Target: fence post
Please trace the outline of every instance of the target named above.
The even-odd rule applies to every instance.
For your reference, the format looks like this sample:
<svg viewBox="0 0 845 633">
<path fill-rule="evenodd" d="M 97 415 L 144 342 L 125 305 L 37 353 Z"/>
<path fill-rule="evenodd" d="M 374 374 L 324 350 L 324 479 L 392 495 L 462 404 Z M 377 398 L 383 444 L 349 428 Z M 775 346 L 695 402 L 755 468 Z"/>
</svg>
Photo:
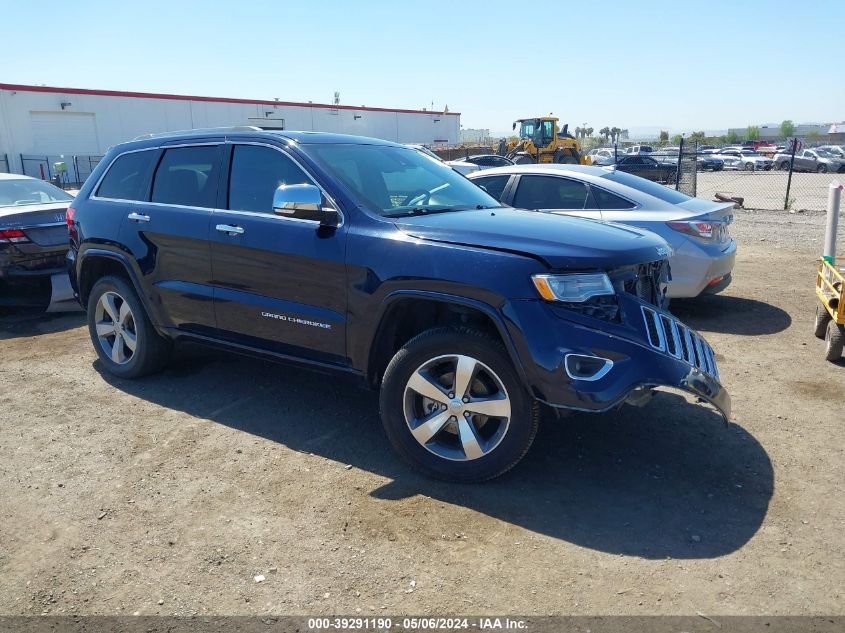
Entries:
<svg viewBox="0 0 845 633">
<path fill-rule="evenodd" d="M 792 139 L 791 156 L 790 161 L 788 178 L 786 191 L 784 203 L 784 210 L 788 210 L 789 206 L 789 196 L 791 187 L 791 183 L 793 172 L 795 155 L 798 142 L 796 137 Z"/>
<path fill-rule="evenodd" d="M 684 139 L 682 136 L 679 146 L 679 150 L 678 161 L 676 165 L 675 190 L 679 190 L 680 183 L 681 169 L 682 164 L 683 160 L 684 146 Z"/>
<path fill-rule="evenodd" d="M 823 252 L 822 256 L 824 260 L 831 264 L 835 264 L 837 231 L 839 215 L 840 204 L 843 185 L 835 181 L 829 184 L 829 191 Z"/>
</svg>

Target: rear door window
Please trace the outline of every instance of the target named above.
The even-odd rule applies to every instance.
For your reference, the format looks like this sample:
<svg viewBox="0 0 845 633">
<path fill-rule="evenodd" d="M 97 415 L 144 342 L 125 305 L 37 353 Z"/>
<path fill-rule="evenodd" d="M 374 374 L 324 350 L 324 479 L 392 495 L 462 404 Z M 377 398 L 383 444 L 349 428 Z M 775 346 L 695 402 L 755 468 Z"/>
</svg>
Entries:
<svg viewBox="0 0 845 633">
<path fill-rule="evenodd" d="M 96 196 L 102 198 L 137 201 L 144 200 L 146 196 L 146 185 L 148 176 L 152 167 L 152 161 L 157 156 L 157 152 L 153 150 L 148 150 L 128 153 L 121 155 L 112 163 L 97 190 Z"/>
<path fill-rule="evenodd" d="M 158 203 L 207 208 L 214 208 L 217 192 L 217 175 L 219 158 L 218 145 L 204 145 L 202 146 L 172 148 L 165 151 L 154 177 L 151 201 Z"/>
<path fill-rule="evenodd" d="M 513 204 L 516 208 L 529 209 L 557 209 L 580 210 L 593 208 L 587 186 L 583 183 L 566 178 L 528 175 L 520 178 Z"/>
<path fill-rule="evenodd" d="M 604 210 L 616 210 L 633 209 L 636 205 L 632 202 L 598 187 L 593 186 L 591 189 L 598 208 Z"/>
</svg>

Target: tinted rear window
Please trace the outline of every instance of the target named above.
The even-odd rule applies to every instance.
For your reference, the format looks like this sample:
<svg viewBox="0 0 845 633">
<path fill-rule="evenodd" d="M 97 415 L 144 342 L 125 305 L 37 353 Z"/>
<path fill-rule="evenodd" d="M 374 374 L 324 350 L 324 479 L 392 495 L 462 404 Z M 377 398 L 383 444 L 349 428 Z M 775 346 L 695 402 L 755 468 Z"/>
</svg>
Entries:
<svg viewBox="0 0 845 633">
<path fill-rule="evenodd" d="M 617 171 L 607 173 L 604 177 L 608 180 L 627 186 L 653 196 L 659 199 L 672 204 L 680 204 L 692 199 L 692 198 L 682 193 L 646 179 L 626 173 L 617 170 Z"/>
<path fill-rule="evenodd" d="M 217 188 L 217 178 L 218 146 L 197 146 L 171 149 L 166 150 L 155 175 L 152 192 L 152 202 L 198 207 L 211 208 L 215 207 Z"/>
<path fill-rule="evenodd" d="M 145 196 L 145 185 L 152 161 L 156 155 L 157 151 L 142 151 L 125 154 L 117 158 L 110 166 L 96 193 L 97 197 L 124 200 L 143 200 Z"/>
<path fill-rule="evenodd" d="M 618 196 L 598 187 L 594 186 L 591 189 L 597 205 L 600 209 L 609 210 L 614 210 L 631 209 L 635 207 L 634 203 Z"/>
</svg>

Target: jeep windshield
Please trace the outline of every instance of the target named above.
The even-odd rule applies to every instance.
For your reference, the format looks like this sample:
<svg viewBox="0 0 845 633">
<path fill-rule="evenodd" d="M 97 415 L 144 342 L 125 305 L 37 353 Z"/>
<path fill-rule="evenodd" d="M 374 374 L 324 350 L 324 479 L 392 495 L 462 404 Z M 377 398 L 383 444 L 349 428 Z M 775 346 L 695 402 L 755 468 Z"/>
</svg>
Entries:
<svg viewBox="0 0 845 633">
<path fill-rule="evenodd" d="M 418 214 L 473 210 L 501 207 L 500 203 L 481 189 L 448 166 L 414 149 L 394 146 L 353 144 L 312 144 L 303 148 L 338 179 L 345 184 L 365 207 L 385 217 L 399 217 Z"/>
</svg>

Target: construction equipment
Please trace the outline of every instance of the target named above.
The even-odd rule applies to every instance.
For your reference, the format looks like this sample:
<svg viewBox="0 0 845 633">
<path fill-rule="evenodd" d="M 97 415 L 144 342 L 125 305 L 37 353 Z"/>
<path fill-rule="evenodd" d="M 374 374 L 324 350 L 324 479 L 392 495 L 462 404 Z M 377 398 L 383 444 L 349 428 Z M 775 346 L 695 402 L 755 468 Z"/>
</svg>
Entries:
<svg viewBox="0 0 845 633">
<path fill-rule="evenodd" d="M 513 123 L 513 130 L 519 123 L 519 131 L 518 140 L 512 141 L 506 145 L 506 156 L 518 164 L 543 163 L 589 164 L 589 159 L 582 155 L 580 142 L 568 132 L 568 125 L 564 125 L 559 132 L 557 126 L 558 118 L 550 116 L 520 119 Z"/>
</svg>

